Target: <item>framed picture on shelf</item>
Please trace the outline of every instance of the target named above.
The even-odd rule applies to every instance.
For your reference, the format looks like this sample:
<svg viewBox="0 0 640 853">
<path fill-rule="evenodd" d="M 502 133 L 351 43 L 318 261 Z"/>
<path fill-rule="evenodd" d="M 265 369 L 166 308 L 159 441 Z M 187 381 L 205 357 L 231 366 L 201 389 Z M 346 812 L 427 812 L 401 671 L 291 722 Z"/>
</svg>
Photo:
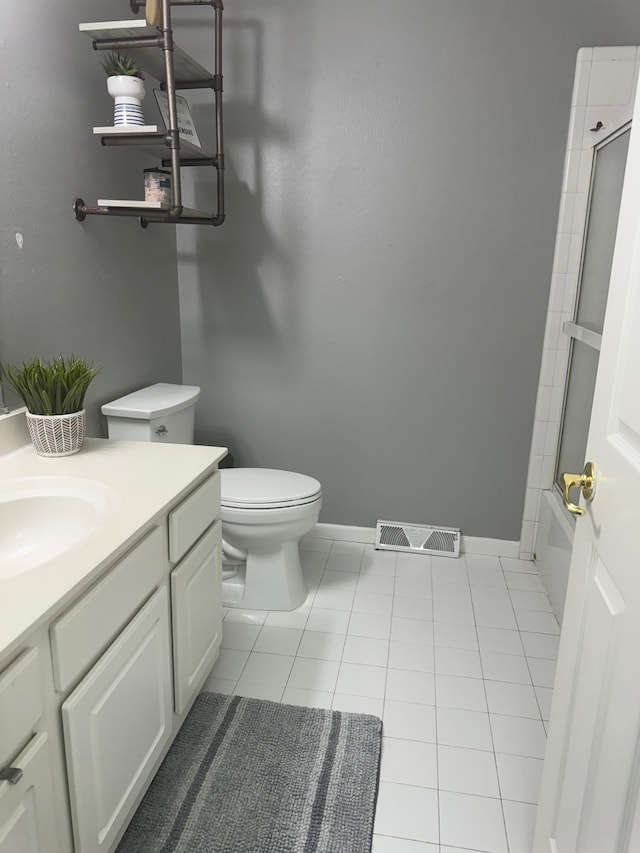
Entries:
<svg viewBox="0 0 640 853">
<path fill-rule="evenodd" d="M 176 101 L 178 128 L 180 138 L 197 146 L 202 147 L 194 125 L 187 100 L 183 96 L 176 95 Z M 154 89 L 153 91 L 165 128 L 169 128 L 169 113 L 168 98 L 166 92 L 159 89 Z"/>
</svg>

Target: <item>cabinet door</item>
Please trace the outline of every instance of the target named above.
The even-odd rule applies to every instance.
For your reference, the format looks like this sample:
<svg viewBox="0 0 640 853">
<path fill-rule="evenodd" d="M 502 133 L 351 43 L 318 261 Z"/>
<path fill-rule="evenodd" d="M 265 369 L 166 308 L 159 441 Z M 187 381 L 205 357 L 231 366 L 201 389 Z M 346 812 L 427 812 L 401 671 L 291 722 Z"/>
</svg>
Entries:
<svg viewBox="0 0 640 853">
<path fill-rule="evenodd" d="M 222 624 L 221 595 L 221 527 L 218 521 L 171 574 L 174 669 L 175 709 L 178 714 L 184 711 L 194 693 L 200 688 L 217 657 L 221 640 Z"/>
<path fill-rule="evenodd" d="M 170 646 L 167 591 L 162 587 L 148 602 L 63 704 L 62 709 L 74 835 L 77 850 L 86 853 L 109 850 L 139 794 L 146 788 L 151 772 L 171 734 L 172 706 Z"/>
<path fill-rule="evenodd" d="M 33 738 L 25 749 L 11 764 L 23 771 L 22 777 L 15 785 L 5 781 L 0 782 L 0 853 L 61 853 L 53 797 L 51 760 L 47 735 L 41 732 Z"/>
</svg>

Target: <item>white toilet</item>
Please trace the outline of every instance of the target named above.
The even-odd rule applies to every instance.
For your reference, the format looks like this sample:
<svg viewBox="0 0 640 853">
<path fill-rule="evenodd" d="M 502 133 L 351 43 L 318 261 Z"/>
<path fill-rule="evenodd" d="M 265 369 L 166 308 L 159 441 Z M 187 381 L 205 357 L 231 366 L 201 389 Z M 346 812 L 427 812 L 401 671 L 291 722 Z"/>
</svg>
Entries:
<svg viewBox="0 0 640 853">
<path fill-rule="evenodd" d="M 223 602 L 225 606 L 261 610 L 293 610 L 307 598 L 307 589 L 301 569 L 298 546 L 300 539 L 317 523 L 322 501 L 321 484 L 313 477 L 280 470 L 253 468 L 221 469 L 221 513 L 223 544 Z M 107 419 L 108 433 L 110 439 L 192 444 L 193 440 L 195 408 L 201 390 L 197 387 L 160 383 L 132 393 L 101 407 Z"/>
</svg>

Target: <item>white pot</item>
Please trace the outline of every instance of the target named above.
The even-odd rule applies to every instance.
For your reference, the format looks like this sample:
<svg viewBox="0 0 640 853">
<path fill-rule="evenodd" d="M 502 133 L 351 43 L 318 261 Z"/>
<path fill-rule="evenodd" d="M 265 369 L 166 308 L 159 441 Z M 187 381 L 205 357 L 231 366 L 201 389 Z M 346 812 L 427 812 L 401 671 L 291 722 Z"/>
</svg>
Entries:
<svg viewBox="0 0 640 853">
<path fill-rule="evenodd" d="M 81 448 L 84 440 L 85 430 L 85 409 L 78 412 L 62 415 L 39 415 L 28 412 L 26 414 L 29 433 L 33 444 L 38 454 L 44 456 L 67 456 L 78 452 Z"/>
<path fill-rule="evenodd" d="M 123 126 L 128 125 L 141 126 L 145 123 L 141 105 L 145 95 L 145 89 L 143 81 L 137 77 L 126 75 L 119 75 L 107 77 L 107 90 L 114 99 L 114 126 Z"/>
</svg>

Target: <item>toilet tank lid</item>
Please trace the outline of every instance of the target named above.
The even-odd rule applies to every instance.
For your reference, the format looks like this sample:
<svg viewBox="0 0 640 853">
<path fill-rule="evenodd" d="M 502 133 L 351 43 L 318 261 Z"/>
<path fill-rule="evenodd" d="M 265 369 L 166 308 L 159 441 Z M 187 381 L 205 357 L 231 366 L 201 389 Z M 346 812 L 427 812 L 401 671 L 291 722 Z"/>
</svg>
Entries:
<svg viewBox="0 0 640 853">
<path fill-rule="evenodd" d="M 200 387 L 163 383 L 158 383 L 131 393 L 111 402 L 104 404 L 101 408 L 102 413 L 107 416 L 140 419 L 150 419 L 171 414 L 195 404 L 200 395 Z"/>
</svg>

